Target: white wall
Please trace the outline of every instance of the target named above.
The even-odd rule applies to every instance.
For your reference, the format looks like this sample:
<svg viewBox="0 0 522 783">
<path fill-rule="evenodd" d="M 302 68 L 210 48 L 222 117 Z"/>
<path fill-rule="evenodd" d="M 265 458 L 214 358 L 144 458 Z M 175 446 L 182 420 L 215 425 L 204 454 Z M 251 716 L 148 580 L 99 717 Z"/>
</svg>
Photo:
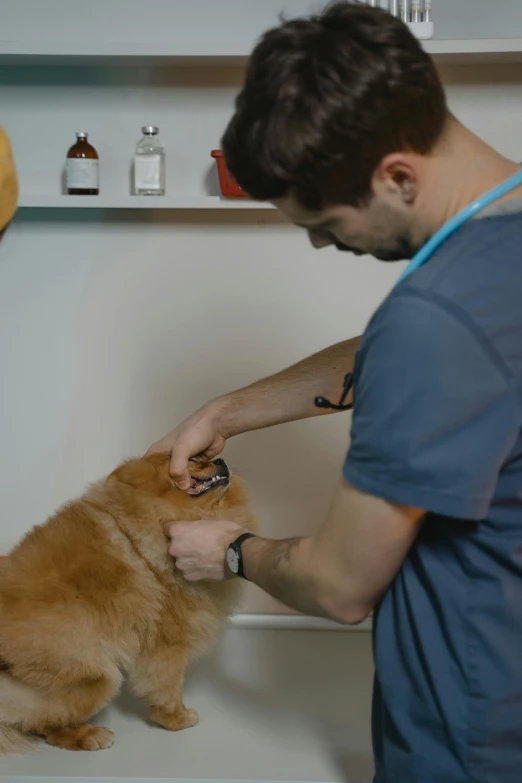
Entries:
<svg viewBox="0 0 522 783">
<path fill-rule="evenodd" d="M 331 250 L 316 254 L 297 230 L 270 216 L 235 215 L 216 213 L 155 216 L 137 213 L 117 221 L 74 214 L 80 219 L 32 219 L 21 214 L 0 248 L 0 358 L 2 369 L 0 424 L 3 440 L 0 494 L 2 501 L 1 547 L 8 548 L 24 530 L 43 518 L 58 503 L 80 491 L 86 482 L 109 470 L 122 456 L 143 451 L 152 441 L 207 398 L 263 375 L 330 343 L 358 333 L 391 284 L 398 270 L 369 260 L 356 260 Z M 347 439 L 348 419 L 340 416 L 243 437 L 232 446 L 229 458 L 247 474 L 268 535 L 285 535 L 312 529 L 328 505 L 328 489 L 334 485 Z M 485 70 L 460 68 L 446 73 L 452 106 L 462 119 L 510 156 L 522 158 L 521 71 L 501 66 Z M 268 608 L 259 598 L 250 607 Z M 16 148 L 19 134 L 11 128 Z M 13 123 L 21 117 L 13 111 Z"/>
<path fill-rule="evenodd" d="M 3 444 L 0 489 L 2 520 L 0 536 L 4 550 L 59 503 L 81 491 L 85 483 L 110 470 L 122 457 L 143 452 L 152 442 L 208 398 L 262 376 L 331 343 L 357 334 L 392 282 L 397 270 L 328 252 L 316 254 L 296 229 L 272 221 L 261 225 L 219 213 L 211 221 L 185 216 L 163 222 L 105 222 L 17 221 L 2 243 L 0 258 L 0 352 L 2 373 L 0 420 Z M 267 535 L 283 536 L 312 530 L 325 513 L 347 443 L 349 419 L 343 416 L 245 436 L 232 443 L 227 458 L 246 474 Z M 268 608 L 267 602 L 258 596 L 250 609 Z"/>
<path fill-rule="evenodd" d="M 0 549 L 7 550 L 22 533 L 125 456 L 143 452 L 151 442 L 210 397 L 264 375 L 326 345 L 358 334 L 397 276 L 397 268 L 328 251 L 314 252 L 299 231 L 270 214 L 190 213 L 135 213 L 126 217 L 57 213 L 49 220 L 37 212 L 22 213 L 0 246 L 0 428 L 2 444 Z M 244 436 L 231 445 L 227 458 L 246 474 L 267 535 L 284 536 L 312 531 L 326 511 L 348 440 L 349 417 L 338 416 Z M 506 154 L 522 160 L 522 69 L 491 65 L 487 68 L 455 68 L 445 73 L 452 107 L 463 120 Z M 4 119 L 17 147 L 18 128 L 27 134 L 27 117 L 14 109 Z M 270 600 L 252 593 L 246 607 L 251 610 L 271 610 Z M 5 108 L 10 87 L 0 90 L 0 102 Z"/>
</svg>

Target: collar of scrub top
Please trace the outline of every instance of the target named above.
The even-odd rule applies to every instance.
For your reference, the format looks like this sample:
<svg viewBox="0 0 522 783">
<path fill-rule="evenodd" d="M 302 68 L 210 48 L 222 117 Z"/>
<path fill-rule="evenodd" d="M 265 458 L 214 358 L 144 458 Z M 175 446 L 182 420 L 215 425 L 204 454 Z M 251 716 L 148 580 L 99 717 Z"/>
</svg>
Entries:
<svg viewBox="0 0 522 783">
<path fill-rule="evenodd" d="M 481 196 L 455 216 L 438 231 L 428 241 L 416 254 L 400 276 L 396 284 L 398 286 L 429 260 L 444 242 L 462 226 L 480 212 L 487 208 L 496 201 L 522 185 L 522 169 L 514 175 L 487 193 Z M 317 397 L 314 401 L 315 407 L 337 411 L 348 411 L 353 409 L 353 403 L 345 404 L 347 396 L 353 387 L 354 381 L 353 372 L 345 376 L 342 395 L 338 404 L 334 404 L 324 397 Z"/>
</svg>

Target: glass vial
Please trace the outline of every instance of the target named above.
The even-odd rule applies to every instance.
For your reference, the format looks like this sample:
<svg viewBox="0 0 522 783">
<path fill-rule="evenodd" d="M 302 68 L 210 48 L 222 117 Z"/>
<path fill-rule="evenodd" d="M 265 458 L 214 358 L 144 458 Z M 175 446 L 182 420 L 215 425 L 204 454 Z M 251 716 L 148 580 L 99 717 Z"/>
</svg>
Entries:
<svg viewBox="0 0 522 783">
<path fill-rule="evenodd" d="M 411 4 L 410 0 L 401 0 L 401 20 L 408 24 L 411 20 L 410 9 L 411 11 Z"/>
<path fill-rule="evenodd" d="M 136 146 L 134 161 L 134 195 L 156 195 L 161 196 L 165 195 L 165 151 L 158 137 L 159 129 L 155 126 L 144 126 L 142 130 L 143 136 Z"/>
<path fill-rule="evenodd" d="M 411 21 L 414 23 L 419 23 L 423 21 L 422 4 L 421 0 L 412 0 L 412 4 Z"/>
<path fill-rule="evenodd" d="M 433 20 L 432 5 L 432 0 L 425 0 L 425 4 L 424 21 L 427 22 L 432 22 Z"/>
<path fill-rule="evenodd" d="M 97 150 L 88 142 L 88 134 L 84 132 L 77 132 L 76 137 L 77 141 L 69 150 L 67 154 L 66 165 L 66 190 L 69 195 L 99 195 L 99 162 Z"/>
<path fill-rule="evenodd" d="M 389 9 L 391 14 L 396 17 L 400 17 L 400 0 L 390 0 Z"/>
</svg>

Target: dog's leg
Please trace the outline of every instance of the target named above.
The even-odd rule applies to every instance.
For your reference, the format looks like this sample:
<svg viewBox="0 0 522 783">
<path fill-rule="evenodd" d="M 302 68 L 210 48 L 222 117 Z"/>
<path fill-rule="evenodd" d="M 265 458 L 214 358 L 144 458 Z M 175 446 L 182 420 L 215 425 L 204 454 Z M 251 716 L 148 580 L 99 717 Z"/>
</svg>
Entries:
<svg viewBox="0 0 522 783">
<path fill-rule="evenodd" d="M 87 724 L 82 724 L 72 727 L 49 730 L 44 736 L 45 740 L 49 745 L 63 749 L 74 751 L 91 751 L 107 749 L 113 745 L 115 737 L 112 731 L 103 727 L 94 727 Z"/>
<path fill-rule="evenodd" d="M 89 726 L 85 721 L 101 709 L 118 690 L 119 685 L 104 676 L 99 679 L 84 681 L 70 687 L 65 693 L 51 695 L 47 702 L 44 716 L 33 722 L 29 728 L 31 732 L 42 736 L 49 745 L 73 751 L 88 751 L 105 749 L 111 747 L 114 741 L 114 733 L 106 728 Z"/>
<path fill-rule="evenodd" d="M 186 648 L 179 645 L 172 646 L 160 643 L 152 651 L 142 654 L 137 661 L 131 675 L 131 681 L 135 692 L 146 700 L 150 707 L 150 717 L 152 721 L 171 731 L 177 731 L 193 727 L 199 722 L 197 711 L 185 708 L 182 694 L 187 658 Z"/>
</svg>

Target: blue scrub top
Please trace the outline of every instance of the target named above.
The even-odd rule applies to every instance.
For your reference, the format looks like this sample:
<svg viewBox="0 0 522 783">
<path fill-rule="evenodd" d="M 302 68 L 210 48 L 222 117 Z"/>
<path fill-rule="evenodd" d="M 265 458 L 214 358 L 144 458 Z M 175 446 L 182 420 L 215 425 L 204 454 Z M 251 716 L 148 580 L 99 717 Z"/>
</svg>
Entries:
<svg viewBox="0 0 522 783">
<path fill-rule="evenodd" d="M 439 249 L 428 263 L 393 291 L 369 323 L 356 363 L 352 441 L 344 469 L 345 478 L 361 490 L 396 503 L 424 509 L 428 512 L 419 537 L 376 612 L 374 627 L 375 678 L 373 712 L 373 733 L 377 783 L 521 783 L 522 771 L 522 199 L 491 208 L 483 217 L 468 222 Z"/>
</svg>

